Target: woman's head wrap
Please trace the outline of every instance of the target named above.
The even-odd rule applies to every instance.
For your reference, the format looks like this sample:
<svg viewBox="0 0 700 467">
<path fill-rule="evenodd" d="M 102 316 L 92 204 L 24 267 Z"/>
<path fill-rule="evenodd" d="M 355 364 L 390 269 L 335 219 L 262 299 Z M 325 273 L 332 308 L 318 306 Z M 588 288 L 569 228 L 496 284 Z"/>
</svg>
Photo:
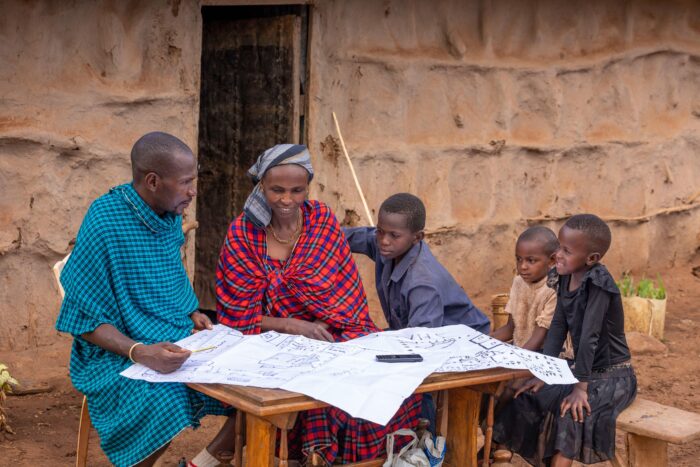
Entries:
<svg viewBox="0 0 700 467">
<path fill-rule="evenodd" d="M 248 171 L 248 174 L 255 186 L 252 192 L 247 199 L 244 206 L 244 212 L 247 218 L 257 226 L 261 228 L 267 227 L 271 220 L 272 213 L 262 190 L 260 182 L 269 169 L 276 166 L 286 164 L 295 164 L 304 168 L 309 174 L 309 182 L 313 177 L 313 170 L 310 159 L 310 154 L 306 145 L 280 144 L 266 150 L 261 154 L 253 165 Z"/>
</svg>

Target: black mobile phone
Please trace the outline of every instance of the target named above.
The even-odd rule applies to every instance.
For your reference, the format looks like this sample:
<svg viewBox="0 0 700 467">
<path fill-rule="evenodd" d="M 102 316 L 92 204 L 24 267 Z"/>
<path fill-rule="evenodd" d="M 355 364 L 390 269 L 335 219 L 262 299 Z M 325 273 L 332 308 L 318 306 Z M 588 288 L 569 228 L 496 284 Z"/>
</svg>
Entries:
<svg viewBox="0 0 700 467">
<path fill-rule="evenodd" d="M 419 362 L 423 361 L 422 355 L 417 354 L 394 354 L 390 355 L 376 355 L 376 360 L 380 362 L 391 363 L 414 362 Z"/>
</svg>

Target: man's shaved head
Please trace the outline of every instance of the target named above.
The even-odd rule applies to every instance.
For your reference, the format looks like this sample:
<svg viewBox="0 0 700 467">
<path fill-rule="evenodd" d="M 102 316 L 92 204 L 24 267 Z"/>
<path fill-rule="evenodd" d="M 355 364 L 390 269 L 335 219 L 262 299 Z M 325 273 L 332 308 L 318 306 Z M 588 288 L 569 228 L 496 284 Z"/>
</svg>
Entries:
<svg viewBox="0 0 700 467">
<path fill-rule="evenodd" d="M 177 159 L 183 156 L 194 158 L 191 150 L 183 141 L 172 135 L 162 132 L 150 132 L 138 139 L 134 145 L 131 152 L 131 159 L 133 178 L 135 182 L 141 181 L 145 175 L 150 172 L 154 172 L 162 176 L 170 175 L 177 164 Z"/>
<path fill-rule="evenodd" d="M 159 215 L 170 213 L 181 215 L 196 195 L 197 162 L 191 150 L 184 142 L 172 135 L 161 132 L 152 132 L 141 137 L 134 145 L 131 152 L 131 157 L 134 187 L 144 201 Z"/>
</svg>

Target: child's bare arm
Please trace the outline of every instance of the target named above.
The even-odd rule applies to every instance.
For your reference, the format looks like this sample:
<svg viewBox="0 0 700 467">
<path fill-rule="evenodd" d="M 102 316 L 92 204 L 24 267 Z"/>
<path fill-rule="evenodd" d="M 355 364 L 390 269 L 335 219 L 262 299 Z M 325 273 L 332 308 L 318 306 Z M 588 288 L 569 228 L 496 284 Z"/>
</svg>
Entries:
<svg viewBox="0 0 700 467">
<path fill-rule="evenodd" d="M 548 329 L 536 325 L 530 338 L 523 346 L 524 349 L 533 351 L 537 351 L 542 350 L 545 339 L 547 335 Z"/>
<path fill-rule="evenodd" d="M 501 341 L 505 342 L 509 341 L 513 338 L 514 324 L 511 314 L 509 316 L 507 324 L 493 331 L 490 336 Z"/>
</svg>

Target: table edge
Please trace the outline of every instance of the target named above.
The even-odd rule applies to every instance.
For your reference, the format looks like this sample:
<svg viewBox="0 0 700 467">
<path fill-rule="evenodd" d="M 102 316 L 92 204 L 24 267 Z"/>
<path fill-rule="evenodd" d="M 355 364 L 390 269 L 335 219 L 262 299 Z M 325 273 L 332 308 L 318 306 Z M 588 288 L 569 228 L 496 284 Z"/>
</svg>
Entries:
<svg viewBox="0 0 700 467">
<path fill-rule="evenodd" d="M 262 417 L 300 411 L 330 406 L 330 404 L 317 400 L 303 394 L 277 389 L 289 394 L 289 398 L 271 402 L 256 400 L 243 394 L 230 392 L 234 388 L 239 388 L 240 386 L 220 384 L 202 383 L 186 383 L 188 387 L 232 406 L 249 414 Z M 465 387 L 510 380 L 523 377 L 528 377 L 532 375 L 529 370 L 494 368 L 495 369 L 481 370 L 470 372 L 446 373 L 432 373 L 413 393 L 421 393 Z M 466 375 L 473 376 L 467 385 L 464 380 Z"/>
</svg>

